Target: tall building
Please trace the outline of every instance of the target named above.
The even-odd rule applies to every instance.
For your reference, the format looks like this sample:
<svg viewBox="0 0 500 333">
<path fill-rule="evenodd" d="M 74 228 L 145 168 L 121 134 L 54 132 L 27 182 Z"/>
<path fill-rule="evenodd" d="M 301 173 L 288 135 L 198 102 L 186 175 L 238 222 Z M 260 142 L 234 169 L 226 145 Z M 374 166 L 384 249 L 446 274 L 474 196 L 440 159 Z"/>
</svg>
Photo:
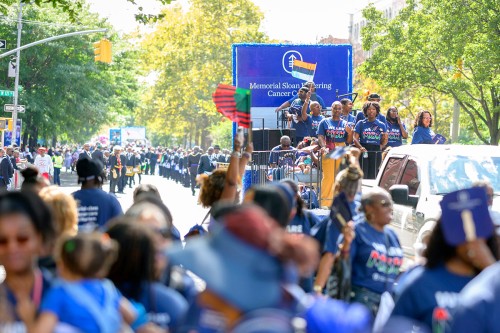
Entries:
<svg viewBox="0 0 500 333">
<path fill-rule="evenodd" d="M 362 15 L 362 9 L 360 9 L 350 15 L 349 38 L 349 42 L 353 48 L 353 53 L 354 67 L 356 67 L 371 55 L 371 51 L 363 51 L 361 44 L 362 43 L 361 36 L 361 30 L 366 24 L 366 22 Z M 373 3 L 378 10 L 383 11 L 385 18 L 392 19 L 397 15 L 406 4 L 406 0 L 380 0 Z M 367 6 L 370 1 L 366 1 L 365 7 Z"/>
</svg>

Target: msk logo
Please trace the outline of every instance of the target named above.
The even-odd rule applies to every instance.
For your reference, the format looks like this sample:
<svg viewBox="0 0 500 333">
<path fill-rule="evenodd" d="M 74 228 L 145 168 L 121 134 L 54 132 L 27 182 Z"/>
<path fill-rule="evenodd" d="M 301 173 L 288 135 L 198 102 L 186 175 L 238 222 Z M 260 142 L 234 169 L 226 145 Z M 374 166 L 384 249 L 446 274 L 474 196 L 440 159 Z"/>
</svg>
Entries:
<svg viewBox="0 0 500 333">
<path fill-rule="evenodd" d="M 300 52 L 293 50 L 291 50 L 284 53 L 282 60 L 282 64 L 283 68 L 287 73 L 291 74 L 293 68 L 293 64 L 294 60 L 298 60 L 302 61 L 304 59 L 303 58 Z"/>
</svg>

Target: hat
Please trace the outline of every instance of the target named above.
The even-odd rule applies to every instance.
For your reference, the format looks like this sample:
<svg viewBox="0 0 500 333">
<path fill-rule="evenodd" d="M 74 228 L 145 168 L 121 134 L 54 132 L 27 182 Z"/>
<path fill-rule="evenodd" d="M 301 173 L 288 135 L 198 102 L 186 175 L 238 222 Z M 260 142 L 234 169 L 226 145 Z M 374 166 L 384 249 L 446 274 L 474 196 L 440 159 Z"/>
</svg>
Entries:
<svg viewBox="0 0 500 333">
<path fill-rule="evenodd" d="M 241 311 L 246 312 L 262 308 L 278 306 L 282 297 L 281 283 L 284 275 L 281 263 L 266 250 L 270 244 L 270 233 L 274 230 L 280 230 L 276 223 L 261 209 L 254 205 L 240 205 L 222 215 L 219 224 L 214 224 L 211 234 L 193 239 L 185 249 L 180 245 L 170 249 L 167 253 L 171 262 L 175 265 L 182 265 L 204 280 L 209 290 Z"/>
<path fill-rule="evenodd" d="M 81 159 L 76 162 L 76 167 L 78 178 L 78 183 L 91 180 L 96 179 L 102 175 L 103 171 L 103 165 L 100 161 L 96 160 L 86 159 Z"/>
<path fill-rule="evenodd" d="M 44 147 L 39 147 L 38 150 L 41 151 L 43 150 L 44 151 L 48 150 Z"/>
<path fill-rule="evenodd" d="M 488 238 L 492 236 L 494 232 L 494 226 L 488 208 L 488 201 L 485 188 L 477 187 L 456 191 L 445 195 L 440 203 L 442 211 L 441 220 L 444 238 L 449 245 L 456 246 L 478 238 Z"/>
<path fill-rule="evenodd" d="M 116 145 L 113 147 L 113 151 L 118 150 L 122 150 L 122 147 L 118 145 Z"/>
<path fill-rule="evenodd" d="M 382 99 L 380 95 L 377 93 L 371 93 L 368 97 L 369 100 L 374 99 Z"/>
<path fill-rule="evenodd" d="M 221 149 L 219 145 L 214 145 L 213 149 L 214 148 L 215 149 L 219 149 L 220 150 Z"/>
</svg>

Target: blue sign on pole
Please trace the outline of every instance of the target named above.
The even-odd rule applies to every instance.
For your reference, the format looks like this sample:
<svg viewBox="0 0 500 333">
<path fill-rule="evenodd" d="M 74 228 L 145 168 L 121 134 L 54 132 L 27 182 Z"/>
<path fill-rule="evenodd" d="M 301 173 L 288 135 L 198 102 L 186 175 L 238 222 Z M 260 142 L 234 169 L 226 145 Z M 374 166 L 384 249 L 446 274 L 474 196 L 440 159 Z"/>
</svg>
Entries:
<svg viewBox="0 0 500 333">
<path fill-rule="evenodd" d="M 16 139 L 15 141 L 19 148 L 21 145 L 21 137 L 22 121 L 21 119 L 17 119 Z M 4 133 L 4 146 L 9 146 L 13 144 L 12 135 L 12 131 L 6 130 L 2 133 Z M 9 123 L 9 122 L 13 120 L 11 119 L 7 119 L 6 122 L 7 127 Z"/>
<path fill-rule="evenodd" d="M 336 99 L 336 92 L 340 95 L 352 92 L 353 73 L 352 56 L 352 46 L 345 44 L 336 45 L 332 44 L 308 45 L 280 44 L 233 44 L 233 82 L 236 86 L 252 90 L 252 107 L 276 107 L 295 96 L 305 81 L 296 78 L 291 75 L 293 62 L 295 59 L 310 63 L 317 64 L 314 79 L 317 94 L 321 96 L 328 108 Z"/>
</svg>

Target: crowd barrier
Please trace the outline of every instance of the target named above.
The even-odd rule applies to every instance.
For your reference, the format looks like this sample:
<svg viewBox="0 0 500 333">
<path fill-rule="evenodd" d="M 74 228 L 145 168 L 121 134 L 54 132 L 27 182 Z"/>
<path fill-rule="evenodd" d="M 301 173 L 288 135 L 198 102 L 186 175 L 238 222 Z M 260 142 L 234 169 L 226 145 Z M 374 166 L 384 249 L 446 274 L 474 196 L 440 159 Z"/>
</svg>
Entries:
<svg viewBox="0 0 500 333">
<path fill-rule="evenodd" d="M 298 183 L 300 188 L 310 189 L 314 192 L 311 196 L 316 194 L 320 203 L 324 200 L 333 200 L 333 195 L 332 191 L 322 191 L 322 181 L 324 172 L 331 172 L 335 175 L 347 165 L 341 161 L 330 166 L 332 170 L 323 170 L 323 161 L 324 156 L 318 156 L 318 165 L 304 161 L 308 154 L 300 154 L 300 151 L 254 151 L 252 154 L 252 159 L 246 170 L 243 188 L 245 192 L 252 185 L 262 185 L 270 182 L 279 181 L 285 179 L 291 179 Z M 365 175 L 365 179 L 375 178 L 382 160 L 382 152 L 369 152 L 367 157 L 360 157 L 360 165 Z M 308 198 L 309 209 L 313 207 L 312 197 Z M 321 193 L 331 193 L 328 197 Z"/>
</svg>

